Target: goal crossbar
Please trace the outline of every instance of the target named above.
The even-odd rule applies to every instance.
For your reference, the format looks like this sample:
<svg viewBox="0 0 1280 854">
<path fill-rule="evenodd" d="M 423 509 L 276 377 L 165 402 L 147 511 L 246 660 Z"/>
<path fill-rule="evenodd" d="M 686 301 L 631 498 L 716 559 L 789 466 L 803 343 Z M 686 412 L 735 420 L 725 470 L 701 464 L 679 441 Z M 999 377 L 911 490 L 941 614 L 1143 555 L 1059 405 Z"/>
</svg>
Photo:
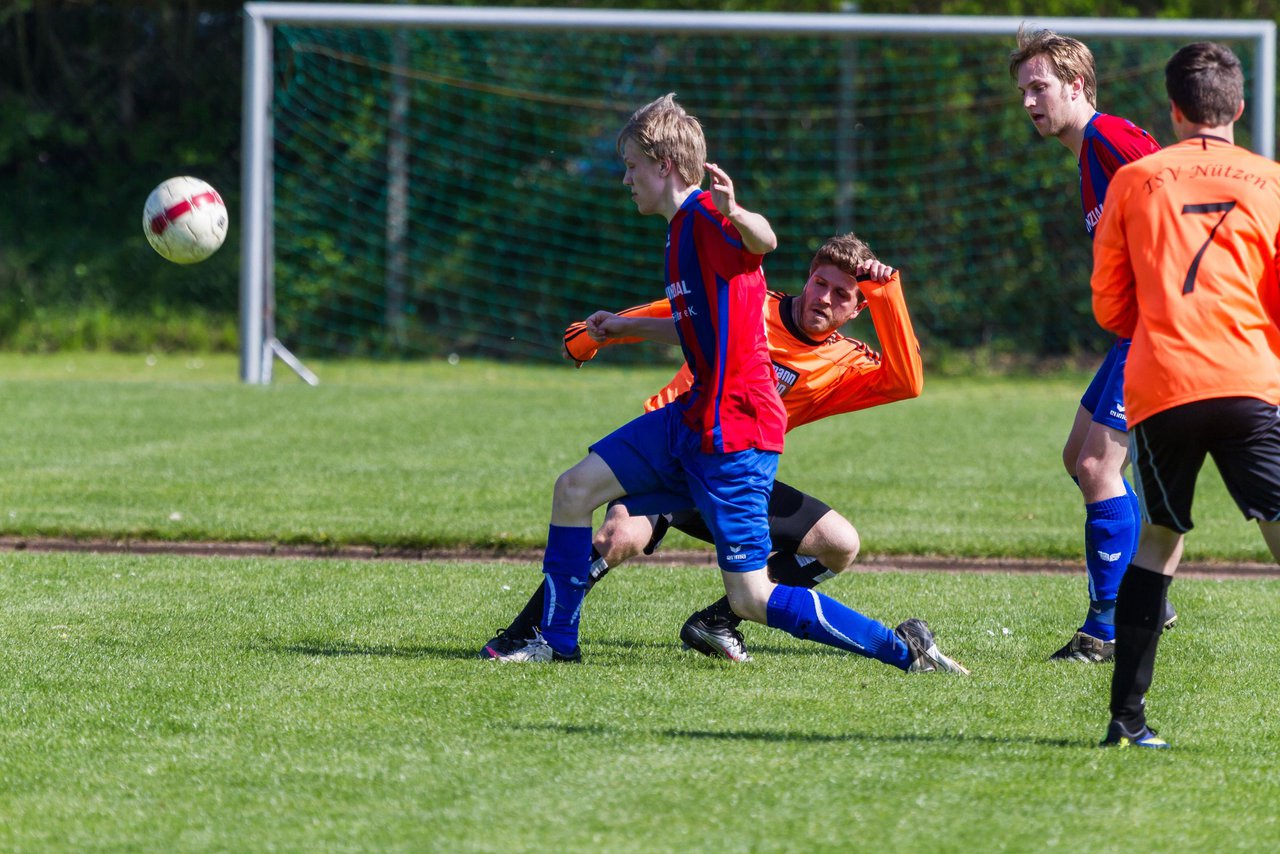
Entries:
<svg viewBox="0 0 1280 854">
<path fill-rule="evenodd" d="M 533 30 L 712 33 L 728 32 L 764 36 L 804 35 L 821 38 L 928 36 L 942 38 L 1011 36 L 1025 23 L 1080 37 L 1123 37 L 1137 39 L 1227 39 L 1253 42 L 1255 49 L 1251 120 L 1252 137 L 1257 154 L 1274 158 L 1275 123 L 1276 23 L 1268 20 L 1134 19 L 1055 17 L 839 14 L 610 10 L 551 8 L 448 7 L 357 4 L 250 2 L 245 4 L 242 154 L 241 380 L 247 383 L 270 383 L 272 355 L 279 357 L 309 383 L 317 380 L 275 337 L 271 199 L 272 172 L 271 145 L 272 28 L 277 25 L 396 27 L 487 30 Z"/>
</svg>

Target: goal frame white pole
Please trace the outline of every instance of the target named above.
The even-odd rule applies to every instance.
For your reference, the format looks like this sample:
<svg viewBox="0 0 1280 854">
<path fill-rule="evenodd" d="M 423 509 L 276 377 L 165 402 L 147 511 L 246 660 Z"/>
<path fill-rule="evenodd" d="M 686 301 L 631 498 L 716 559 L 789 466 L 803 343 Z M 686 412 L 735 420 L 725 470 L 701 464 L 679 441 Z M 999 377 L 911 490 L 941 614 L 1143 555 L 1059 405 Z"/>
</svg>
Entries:
<svg viewBox="0 0 1280 854">
<path fill-rule="evenodd" d="M 269 195 L 272 178 L 271 143 L 272 28 L 280 23 L 331 26 L 354 24 L 383 27 L 456 28 L 499 30 L 561 30 L 638 32 L 665 30 L 693 33 L 723 32 L 844 38 L 849 36 L 898 37 L 925 35 L 935 37 L 1012 36 L 1023 22 L 1078 37 L 1185 38 L 1190 40 L 1225 39 L 1253 41 L 1256 47 L 1252 100 L 1252 136 L 1257 153 L 1274 159 L 1275 123 L 1276 23 L 1268 20 L 1233 20 L 919 15 L 866 15 L 855 13 L 764 13 L 423 6 L 282 2 L 246 2 L 245 7 L 242 149 L 241 381 L 254 384 L 270 383 L 272 359 L 277 356 L 311 385 L 318 379 L 275 338 L 272 242 L 273 226 Z"/>
</svg>

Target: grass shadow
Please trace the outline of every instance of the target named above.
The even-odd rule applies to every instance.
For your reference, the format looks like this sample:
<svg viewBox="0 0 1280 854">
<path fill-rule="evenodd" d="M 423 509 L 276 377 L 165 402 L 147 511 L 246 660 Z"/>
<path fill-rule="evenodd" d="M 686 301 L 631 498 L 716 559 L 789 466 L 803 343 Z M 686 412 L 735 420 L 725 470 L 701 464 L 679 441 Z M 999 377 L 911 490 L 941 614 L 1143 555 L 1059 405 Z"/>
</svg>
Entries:
<svg viewBox="0 0 1280 854">
<path fill-rule="evenodd" d="M 851 653 L 817 643 L 811 643 L 800 646 L 776 646 L 768 643 L 760 644 L 748 640 L 748 649 L 751 654 L 766 654 L 770 656 L 847 656 Z M 681 650 L 681 641 L 673 635 L 672 641 L 621 641 L 608 638 L 583 637 L 582 644 L 584 655 L 589 655 L 591 648 L 633 649 Z M 696 658 L 705 657 L 692 653 Z"/>
<path fill-rule="evenodd" d="M 325 639 L 305 639 L 286 642 L 268 639 L 262 639 L 248 646 L 252 651 L 292 655 L 330 657 L 380 657 L 409 659 L 424 658 L 434 658 L 454 660 L 477 659 L 477 650 L 457 647 L 415 644 L 364 644 Z"/>
<path fill-rule="evenodd" d="M 836 733 L 798 733 L 772 730 L 693 730 L 668 729 L 640 730 L 654 737 L 687 740 L 709 740 L 733 742 L 760 742 L 814 744 L 868 742 L 891 744 L 936 743 L 961 743 L 1000 745 L 1022 745 L 1029 744 L 1057 748 L 1096 747 L 1096 741 L 1083 741 L 1061 738 L 1043 738 L 1031 736 L 995 736 L 962 734 L 913 734 L 887 735 L 856 732 Z M 503 728 L 536 732 L 556 732 L 567 735 L 614 736 L 637 731 L 597 724 L 589 725 L 507 723 Z"/>
<path fill-rule="evenodd" d="M 262 638 L 248 646 L 254 652 L 332 657 L 361 656 L 400 658 L 436 658 L 450 660 L 478 659 L 478 653 L 487 639 L 476 641 L 474 647 L 461 647 L 454 645 L 405 644 L 365 644 L 325 638 L 307 638 L 288 641 Z M 583 654 L 589 661 L 592 650 L 653 651 L 663 652 L 680 651 L 680 641 L 625 641 L 608 638 L 587 638 L 582 641 Z M 777 657 L 816 656 L 846 657 L 851 654 L 815 643 L 799 647 L 764 644 L 751 644 L 751 653 Z M 722 658 L 706 657 L 685 649 L 692 660 L 722 662 Z"/>
</svg>

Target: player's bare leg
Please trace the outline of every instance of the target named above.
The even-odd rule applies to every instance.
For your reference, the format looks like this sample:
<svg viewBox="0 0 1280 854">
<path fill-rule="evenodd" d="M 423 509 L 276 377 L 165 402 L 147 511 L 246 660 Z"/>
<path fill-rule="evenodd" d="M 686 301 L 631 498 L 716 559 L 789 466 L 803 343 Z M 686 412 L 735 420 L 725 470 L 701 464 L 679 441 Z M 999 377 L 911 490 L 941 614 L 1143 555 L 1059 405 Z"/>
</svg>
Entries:
<svg viewBox="0 0 1280 854">
<path fill-rule="evenodd" d="M 831 510 L 820 519 L 801 540 L 797 550 L 798 554 L 817 559 L 833 575 L 839 574 L 847 570 L 857 558 L 861 546 L 859 534 L 852 523 L 836 511 Z"/>
<path fill-rule="evenodd" d="M 625 492 L 610 468 L 599 455 L 592 452 L 558 477 L 554 487 L 551 517 L 551 524 L 561 526 L 590 527 L 595 509 L 614 499 L 622 496 Z"/>
<path fill-rule="evenodd" d="M 642 554 L 653 536 L 657 516 L 631 515 L 624 505 L 619 503 L 610 507 L 602 524 L 593 537 L 593 546 L 604 561 L 607 568 L 616 567 L 627 560 Z"/>
<path fill-rule="evenodd" d="M 762 568 L 745 572 L 721 572 L 727 599 L 732 610 L 743 619 L 767 625 L 768 602 L 773 591 L 777 586 L 768 576 L 767 568 Z"/>
<path fill-rule="evenodd" d="M 1265 541 L 1268 547 L 1277 563 L 1280 563 L 1280 522 L 1259 522 L 1259 526 Z"/>
<path fill-rule="evenodd" d="M 1127 495 L 1123 473 L 1128 457 L 1128 437 L 1126 433 L 1089 420 L 1083 435 L 1074 471 L 1086 504 Z M 1080 409 L 1087 416 L 1087 411 Z"/>
<path fill-rule="evenodd" d="M 1074 479 L 1078 479 L 1077 471 L 1085 440 L 1092 424 L 1092 414 L 1081 405 L 1077 410 L 1073 423 L 1062 452 L 1063 463 L 1068 475 Z"/>
<path fill-rule="evenodd" d="M 1185 540 L 1184 535 L 1159 525 L 1144 525 L 1133 563 L 1163 575 L 1172 576 L 1179 564 L 1182 556 Z"/>
</svg>

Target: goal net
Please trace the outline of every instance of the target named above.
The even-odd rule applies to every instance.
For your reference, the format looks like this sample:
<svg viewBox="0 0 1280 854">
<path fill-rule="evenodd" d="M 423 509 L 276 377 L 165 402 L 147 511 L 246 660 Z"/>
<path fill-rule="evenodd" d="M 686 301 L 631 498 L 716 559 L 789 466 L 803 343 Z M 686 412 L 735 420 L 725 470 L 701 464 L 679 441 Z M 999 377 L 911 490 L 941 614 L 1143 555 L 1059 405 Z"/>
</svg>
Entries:
<svg viewBox="0 0 1280 854">
<path fill-rule="evenodd" d="M 634 13 L 250 3 L 247 34 L 245 143 L 244 380 L 269 379 L 272 347 L 301 356 L 560 358 L 561 329 L 597 308 L 619 309 L 662 296 L 664 220 L 638 216 L 622 183 L 615 134 L 635 108 L 669 91 L 705 125 L 710 159 L 729 171 L 742 204 L 769 217 L 781 244 L 765 263 L 771 289 L 798 292 L 814 249 L 830 234 L 854 229 L 883 261 L 901 269 L 910 308 L 926 348 L 986 347 L 1040 356 L 1099 351 L 1107 344 L 1089 310 L 1090 243 L 1083 229 L 1075 161 L 1065 146 L 1037 137 L 1006 68 L 1019 19 L 890 16 Z M 1254 76 L 1273 68 L 1274 26 L 1249 23 L 1120 21 L 1029 20 L 1086 40 L 1096 54 L 1100 110 L 1130 118 L 1170 143 L 1162 65 L 1179 45 L 1210 36 L 1233 45 L 1245 66 L 1250 102 L 1236 142 L 1270 153 L 1272 94 L 1258 102 Z M 610 359 L 666 357 L 655 350 L 620 348 Z"/>
</svg>

